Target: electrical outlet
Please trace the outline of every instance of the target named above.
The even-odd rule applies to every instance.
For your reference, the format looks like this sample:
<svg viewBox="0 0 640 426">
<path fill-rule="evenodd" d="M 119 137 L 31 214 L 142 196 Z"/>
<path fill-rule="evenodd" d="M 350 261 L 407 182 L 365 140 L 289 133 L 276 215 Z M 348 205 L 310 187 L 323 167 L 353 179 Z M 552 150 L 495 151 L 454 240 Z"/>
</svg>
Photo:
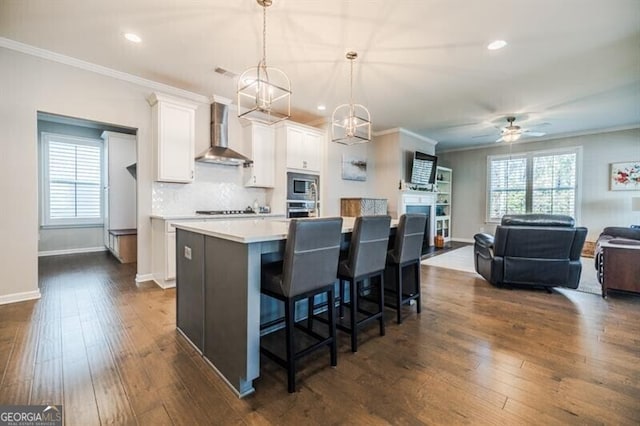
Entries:
<svg viewBox="0 0 640 426">
<path fill-rule="evenodd" d="M 192 250 L 189 246 L 185 246 L 184 249 L 184 257 L 189 260 L 193 259 L 192 258 Z"/>
</svg>

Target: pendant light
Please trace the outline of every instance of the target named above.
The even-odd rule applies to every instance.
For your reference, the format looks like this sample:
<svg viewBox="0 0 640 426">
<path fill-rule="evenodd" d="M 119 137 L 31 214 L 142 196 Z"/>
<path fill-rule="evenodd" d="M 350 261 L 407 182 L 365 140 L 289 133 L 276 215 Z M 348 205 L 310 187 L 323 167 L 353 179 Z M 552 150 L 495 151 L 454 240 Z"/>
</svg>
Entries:
<svg viewBox="0 0 640 426">
<path fill-rule="evenodd" d="M 290 118 L 290 99 L 291 91 L 289 77 L 279 69 L 267 66 L 266 51 L 266 37 L 267 25 L 266 13 L 267 7 L 272 6 L 272 0 L 257 0 L 257 3 L 263 7 L 263 34 L 262 57 L 257 66 L 249 68 L 240 75 L 237 86 L 238 108 L 238 117 L 270 125 Z"/>
<path fill-rule="evenodd" d="M 346 54 L 346 58 L 350 61 L 350 95 L 349 104 L 343 104 L 335 108 L 332 117 L 332 141 L 338 143 L 348 145 L 371 142 L 371 125 L 370 114 L 367 108 L 360 104 L 353 104 L 353 65 L 354 61 L 358 56 L 356 52 L 351 51 Z"/>
</svg>

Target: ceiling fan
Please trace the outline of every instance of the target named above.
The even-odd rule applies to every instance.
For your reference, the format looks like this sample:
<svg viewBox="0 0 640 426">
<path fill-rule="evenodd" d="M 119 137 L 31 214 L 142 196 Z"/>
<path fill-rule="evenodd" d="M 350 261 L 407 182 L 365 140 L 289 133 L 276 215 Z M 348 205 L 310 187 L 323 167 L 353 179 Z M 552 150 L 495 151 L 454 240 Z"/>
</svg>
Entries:
<svg viewBox="0 0 640 426">
<path fill-rule="evenodd" d="M 519 125 L 514 125 L 515 117 L 511 116 L 506 117 L 508 122 L 507 126 L 501 129 L 501 134 L 500 138 L 495 141 L 498 142 L 514 142 L 520 139 L 522 135 L 538 137 L 543 136 L 547 133 L 543 132 L 537 132 L 526 129 L 522 129 Z"/>
</svg>

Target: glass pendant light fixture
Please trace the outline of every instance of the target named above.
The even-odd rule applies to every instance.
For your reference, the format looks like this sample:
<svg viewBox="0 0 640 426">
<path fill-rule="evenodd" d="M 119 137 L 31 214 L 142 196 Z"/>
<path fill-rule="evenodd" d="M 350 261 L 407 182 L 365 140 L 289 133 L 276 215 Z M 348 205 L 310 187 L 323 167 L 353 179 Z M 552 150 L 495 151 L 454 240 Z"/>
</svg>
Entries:
<svg viewBox="0 0 640 426">
<path fill-rule="evenodd" d="M 263 34 L 262 57 L 257 66 L 249 68 L 240 75 L 237 85 L 238 109 L 238 117 L 270 125 L 290 118 L 290 98 L 291 92 L 290 81 L 287 75 L 279 69 L 267 66 L 266 51 L 266 38 L 267 24 L 266 13 L 267 7 L 272 6 L 272 0 L 256 0 L 263 8 Z"/>
<path fill-rule="evenodd" d="M 367 108 L 360 104 L 353 104 L 353 63 L 357 56 L 356 52 L 351 51 L 346 54 L 346 58 L 351 61 L 350 66 L 350 97 L 349 104 L 343 104 L 335 108 L 332 117 L 332 141 L 341 144 L 350 145 L 360 143 L 365 143 L 371 141 L 371 125 L 370 114 Z"/>
</svg>

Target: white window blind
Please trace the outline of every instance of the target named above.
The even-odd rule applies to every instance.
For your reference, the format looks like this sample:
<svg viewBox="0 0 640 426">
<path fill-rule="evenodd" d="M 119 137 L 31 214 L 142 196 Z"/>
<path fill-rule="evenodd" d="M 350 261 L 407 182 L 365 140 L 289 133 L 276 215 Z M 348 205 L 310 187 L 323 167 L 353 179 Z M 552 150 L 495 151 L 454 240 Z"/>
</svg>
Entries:
<svg viewBox="0 0 640 426">
<path fill-rule="evenodd" d="M 527 159 L 524 157 L 516 158 L 498 158 L 490 160 L 490 166 L 489 217 L 490 221 L 500 220 L 501 217 L 506 214 L 512 214 L 525 213 L 526 209 L 526 169 Z"/>
<path fill-rule="evenodd" d="M 43 149 L 43 224 L 51 226 L 58 225 L 79 225 L 94 224 L 98 225 L 102 223 L 102 146 L 101 141 L 45 133 L 42 137 Z"/>
<path fill-rule="evenodd" d="M 487 222 L 499 222 L 504 214 L 542 213 L 553 214 L 565 214 L 575 218 L 577 214 L 576 208 L 577 204 L 578 148 L 572 148 L 560 151 L 549 151 L 531 152 L 505 156 L 488 156 L 488 179 Z"/>
</svg>

